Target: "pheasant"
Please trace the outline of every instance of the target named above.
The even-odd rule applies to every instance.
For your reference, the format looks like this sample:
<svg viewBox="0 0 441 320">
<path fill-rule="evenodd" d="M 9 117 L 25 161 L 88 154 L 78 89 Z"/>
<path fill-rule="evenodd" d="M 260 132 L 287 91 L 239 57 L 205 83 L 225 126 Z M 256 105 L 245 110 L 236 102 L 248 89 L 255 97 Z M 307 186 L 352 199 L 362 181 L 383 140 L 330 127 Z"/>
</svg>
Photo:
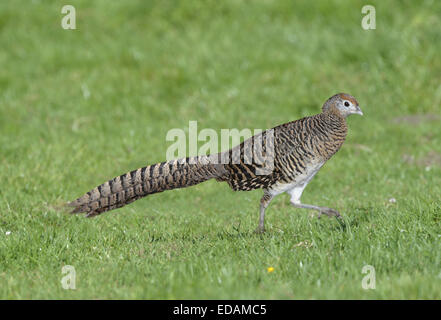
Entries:
<svg viewBox="0 0 441 320">
<path fill-rule="evenodd" d="M 340 93 L 331 97 L 323 104 L 321 113 L 283 124 L 251 137 L 232 149 L 216 154 L 183 158 L 150 165 L 118 176 L 100 185 L 67 205 L 73 208 L 72 213 L 86 213 L 87 217 L 95 216 L 107 211 L 122 207 L 136 200 L 148 195 L 174 189 L 192 186 L 211 179 L 227 182 L 234 191 L 248 191 L 256 189 L 263 189 L 263 195 L 260 201 L 260 214 L 257 232 L 264 232 L 265 211 L 274 197 L 282 193 L 288 193 L 293 207 L 317 210 L 319 218 L 322 214 L 329 216 L 340 217 L 339 211 L 331 208 L 301 203 L 300 198 L 305 188 L 320 169 L 340 148 L 344 142 L 347 134 L 346 117 L 352 114 L 363 114 L 356 99 L 348 94 Z"/>
</svg>

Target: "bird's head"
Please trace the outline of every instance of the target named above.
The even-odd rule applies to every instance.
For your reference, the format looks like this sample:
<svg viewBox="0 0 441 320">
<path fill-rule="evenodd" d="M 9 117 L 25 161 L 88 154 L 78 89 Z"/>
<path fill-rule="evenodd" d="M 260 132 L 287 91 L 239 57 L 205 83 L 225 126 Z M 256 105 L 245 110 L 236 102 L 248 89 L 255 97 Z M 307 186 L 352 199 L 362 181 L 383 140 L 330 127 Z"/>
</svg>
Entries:
<svg viewBox="0 0 441 320">
<path fill-rule="evenodd" d="M 331 111 L 338 112 L 339 115 L 345 118 L 352 114 L 364 115 L 363 114 L 356 99 L 352 96 L 344 93 L 340 93 L 333 96 L 327 100 L 324 104 L 322 108 L 323 112 Z"/>
</svg>

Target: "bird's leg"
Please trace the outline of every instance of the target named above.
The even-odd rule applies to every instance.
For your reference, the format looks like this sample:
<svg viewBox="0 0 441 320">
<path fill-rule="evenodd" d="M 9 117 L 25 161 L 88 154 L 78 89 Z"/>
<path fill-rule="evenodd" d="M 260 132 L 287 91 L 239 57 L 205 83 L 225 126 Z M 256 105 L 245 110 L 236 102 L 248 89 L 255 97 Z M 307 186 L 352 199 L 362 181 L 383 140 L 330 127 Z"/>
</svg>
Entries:
<svg viewBox="0 0 441 320">
<path fill-rule="evenodd" d="M 265 209 L 266 209 L 273 198 L 273 196 L 266 192 L 265 192 L 260 201 L 260 215 L 258 228 L 256 229 L 256 233 L 263 233 L 265 232 L 264 223 L 265 213 Z"/>
<path fill-rule="evenodd" d="M 290 202 L 294 207 L 307 209 L 311 209 L 315 210 L 319 212 L 318 218 L 320 218 L 322 214 L 324 214 L 330 217 L 334 216 L 338 218 L 340 218 L 341 217 L 338 211 L 334 209 L 326 207 L 317 206 L 315 205 L 303 204 L 300 202 L 300 198 L 304 189 L 307 185 L 305 184 L 294 188 L 288 191 L 288 192 L 291 196 Z"/>
</svg>

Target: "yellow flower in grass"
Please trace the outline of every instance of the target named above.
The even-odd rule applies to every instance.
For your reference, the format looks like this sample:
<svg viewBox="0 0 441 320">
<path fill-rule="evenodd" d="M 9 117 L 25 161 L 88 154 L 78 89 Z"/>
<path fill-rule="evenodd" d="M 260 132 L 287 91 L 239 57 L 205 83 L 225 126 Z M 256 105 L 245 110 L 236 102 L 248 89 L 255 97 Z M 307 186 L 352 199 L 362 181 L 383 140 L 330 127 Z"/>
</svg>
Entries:
<svg viewBox="0 0 441 320">
<path fill-rule="evenodd" d="M 268 267 L 267 269 L 268 273 L 272 273 L 274 271 L 274 267 Z"/>
</svg>

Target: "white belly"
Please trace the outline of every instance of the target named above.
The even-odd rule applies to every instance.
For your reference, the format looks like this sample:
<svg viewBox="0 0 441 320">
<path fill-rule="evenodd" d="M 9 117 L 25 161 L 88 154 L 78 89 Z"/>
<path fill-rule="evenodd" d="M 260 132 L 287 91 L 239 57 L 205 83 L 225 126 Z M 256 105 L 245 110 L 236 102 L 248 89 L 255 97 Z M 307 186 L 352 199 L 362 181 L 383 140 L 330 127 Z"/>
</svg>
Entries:
<svg viewBox="0 0 441 320">
<path fill-rule="evenodd" d="M 295 178 L 293 182 L 287 183 L 283 183 L 279 182 L 273 185 L 269 191 L 271 195 L 275 196 L 284 192 L 288 192 L 291 196 L 291 200 L 295 200 L 299 201 L 301 195 L 303 190 L 310 181 L 320 169 L 323 166 L 324 162 L 316 162 L 318 163 L 308 165 L 304 173 L 299 175 Z"/>
</svg>

